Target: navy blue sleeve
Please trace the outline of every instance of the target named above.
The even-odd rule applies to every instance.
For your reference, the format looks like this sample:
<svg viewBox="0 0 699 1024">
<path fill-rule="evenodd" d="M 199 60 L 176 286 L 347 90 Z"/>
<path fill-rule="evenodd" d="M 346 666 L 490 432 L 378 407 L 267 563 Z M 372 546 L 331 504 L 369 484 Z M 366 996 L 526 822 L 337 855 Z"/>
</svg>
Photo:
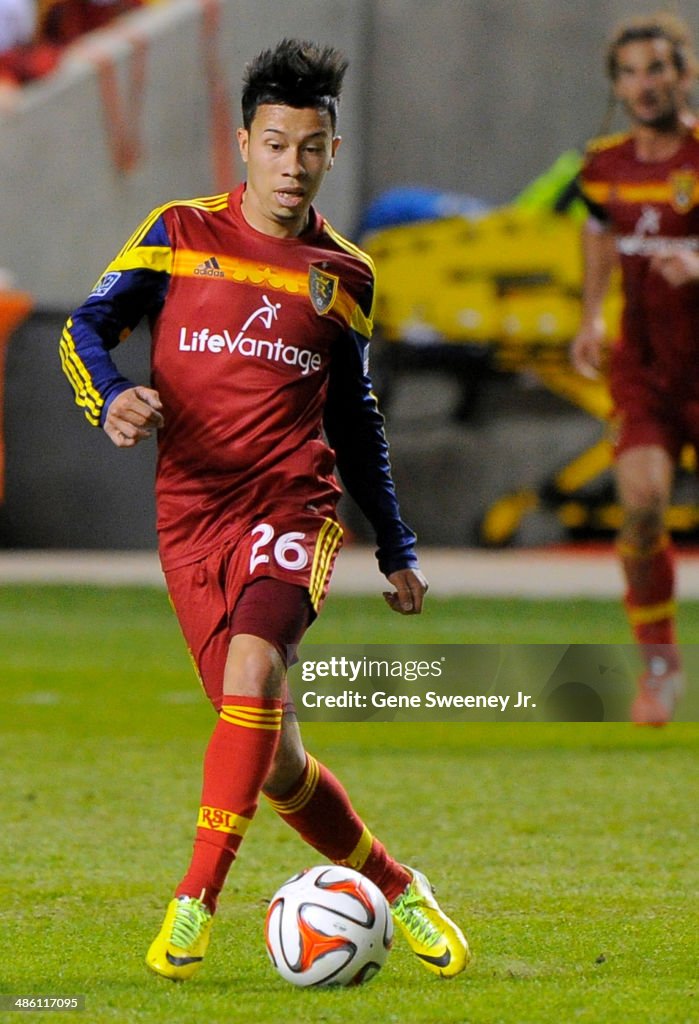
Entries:
<svg viewBox="0 0 699 1024">
<path fill-rule="evenodd" d="M 332 353 L 324 425 L 328 441 L 335 451 L 338 470 L 347 490 L 374 528 L 378 547 L 376 554 L 381 572 L 387 576 L 397 570 L 418 565 L 415 550 L 416 535 L 401 519 L 391 471 L 383 417 L 379 411 L 365 364 L 369 341 L 351 329 L 336 344 Z"/>
<path fill-rule="evenodd" d="M 101 426 L 111 401 L 134 384 L 120 373 L 110 353 L 128 335 L 144 316 L 154 317 L 162 306 L 169 282 L 169 243 L 161 219 L 141 235 L 136 234 L 134 244 L 128 245 L 108 267 L 84 303 L 71 314 L 63 329 L 60 345 L 62 368 L 74 390 L 76 404 L 82 408 L 88 421 L 95 426 Z"/>
</svg>

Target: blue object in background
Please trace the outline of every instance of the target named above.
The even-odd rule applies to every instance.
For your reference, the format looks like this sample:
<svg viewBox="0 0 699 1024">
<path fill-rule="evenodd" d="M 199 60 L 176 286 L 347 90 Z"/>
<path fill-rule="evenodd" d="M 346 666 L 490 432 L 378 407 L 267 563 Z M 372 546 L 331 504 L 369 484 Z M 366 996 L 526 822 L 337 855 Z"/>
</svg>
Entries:
<svg viewBox="0 0 699 1024">
<path fill-rule="evenodd" d="M 386 227 L 423 220 L 435 220 L 457 216 L 476 218 L 489 212 L 492 207 L 476 197 L 465 194 L 440 191 L 436 189 L 421 187 L 404 186 L 387 190 L 371 202 L 363 213 L 358 229 L 359 235 Z"/>
</svg>

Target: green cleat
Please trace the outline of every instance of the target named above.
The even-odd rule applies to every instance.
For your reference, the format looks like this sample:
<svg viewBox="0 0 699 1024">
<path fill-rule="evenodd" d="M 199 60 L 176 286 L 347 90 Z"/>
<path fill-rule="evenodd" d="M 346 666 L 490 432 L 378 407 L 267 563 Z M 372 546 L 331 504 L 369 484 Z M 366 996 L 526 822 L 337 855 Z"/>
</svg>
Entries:
<svg viewBox="0 0 699 1024">
<path fill-rule="evenodd" d="M 433 894 L 433 889 L 427 878 L 417 870 L 407 867 L 412 875 L 412 880 L 401 895 L 391 905 L 392 916 L 403 932 L 413 951 L 427 969 L 443 978 L 450 978 L 463 971 L 471 959 L 468 943 L 458 926 L 448 918 L 440 908 Z"/>
<path fill-rule="evenodd" d="M 207 949 L 213 916 L 200 899 L 183 896 L 170 901 L 161 930 L 151 946 L 146 957 L 146 964 L 153 971 L 159 975 L 173 981 L 187 981 L 199 968 Z"/>
</svg>

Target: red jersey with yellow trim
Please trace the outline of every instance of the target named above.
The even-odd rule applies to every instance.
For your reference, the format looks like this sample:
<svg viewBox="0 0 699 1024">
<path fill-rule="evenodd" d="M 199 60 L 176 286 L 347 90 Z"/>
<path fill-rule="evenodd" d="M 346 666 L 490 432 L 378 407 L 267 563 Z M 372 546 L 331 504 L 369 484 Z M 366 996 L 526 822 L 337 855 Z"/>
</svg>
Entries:
<svg viewBox="0 0 699 1024">
<path fill-rule="evenodd" d="M 593 214 L 614 231 L 621 265 L 624 300 L 620 350 L 614 352 L 614 361 L 620 370 L 646 378 L 661 390 L 671 389 L 678 394 L 699 395 L 699 284 L 693 283 L 675 288 L 649 266 L 653 253 L 686 247 L 699 250 L 699 127 L 690 131 L 674 156 L 664 161 L 648 162 L 637 159 L 634 137 L 627 134 L 600 139 L 590 144 L 581 174 L 581 191 Z"/>
<path fill-rule="evenodd" d="M 338 235 L 313 209 L 308 229 L 298 238 L 278 238 L 260 233 L 248 224 L 241 211 L 242 184 L 235 192 L 206 199 L 171 203 L 151 213 L 99 280 L 89 299 L 67 321 L 61 344 L 63 366 L 89 421 L 99 426 L 112 399 L 133 384 L 120 375 L 109 353 L 145 314 L 150 320 L 152 339 L 152 384 L 162 399 L 165 424 L 160 431 L 156 491 L 161 558 L 166 569 L 197 560 L 228 540 L 235 541 L 250 524 L 283 511 L 331 516 L 340 491 L 333 475 L 335 453 L 346 484 L 377 530 L 381 568 L 388 572 L 414 563 L 414 535 L 400 520 L 388 463 L 387 448 L 366 368 L 366 349 L 371 329 L 374 281 L 370 258 Z"/>
</svg>

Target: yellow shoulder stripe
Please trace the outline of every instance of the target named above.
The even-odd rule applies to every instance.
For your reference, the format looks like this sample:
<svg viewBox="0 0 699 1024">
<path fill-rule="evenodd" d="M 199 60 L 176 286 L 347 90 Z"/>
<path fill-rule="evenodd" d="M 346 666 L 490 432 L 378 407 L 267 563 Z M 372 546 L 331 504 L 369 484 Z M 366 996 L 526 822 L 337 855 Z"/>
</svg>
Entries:
<svg viewBox="0 0 699 1024">
<path fill-rule="evenodd" d="M 334 241 L 348 252 L 356 257 L 366 264 L 374 275 L 376 272 L 375 264 L 369 254 L 364 251 L 341 235 L 325 220 L 324 225 L 327 232 Z"/>
<path fill-rule="evenodd" d="M 329 223 L 325 221 L 325 229 L 329 235 L 340 247 L 363 262 L 369 269 L 374 280 L 376 276 L 375 265 L 371 257 L 364 251 L 335 231 Z M 376 290 L 374 286 L 372 297 L 372 304 L 368 316 L 365 316 L 358 305 L 355 313 L 347 318 L 353 327 L 366 337 L 370 337 L 373 329 L 373 321 L 376 299 Z"/>
<path fill-rule="evenodd" d="M 630 138 L 631 132 L 620 132 L 614 134 L 598 137 L 591 140 L 587 143 L 586 152 L 591 153 L 600 152 L 618 145 Z"/>
<path fill-rule="evenodd" d="M 224 193 L 216 196 L 187 200 L 174 200 L 154 209 L 139 226 L 126 243 L 119 254 L 117 260 L 130 249 L 139 244 L 159 217 L 167 210 L 179 206 L 189 207 L 210 212 L 216 212 L 224 209 L 228 206 L 229 193 Z"/>
<path fill-rule="evenodd" d="M 145 269 L 172 273 L 173 255 L 172 250 L 168 247 L 135 246 L 127 251 L 123 250 L 107 268 L 105 272 L 124 271 L 139 269 Z"/>
</svg>

